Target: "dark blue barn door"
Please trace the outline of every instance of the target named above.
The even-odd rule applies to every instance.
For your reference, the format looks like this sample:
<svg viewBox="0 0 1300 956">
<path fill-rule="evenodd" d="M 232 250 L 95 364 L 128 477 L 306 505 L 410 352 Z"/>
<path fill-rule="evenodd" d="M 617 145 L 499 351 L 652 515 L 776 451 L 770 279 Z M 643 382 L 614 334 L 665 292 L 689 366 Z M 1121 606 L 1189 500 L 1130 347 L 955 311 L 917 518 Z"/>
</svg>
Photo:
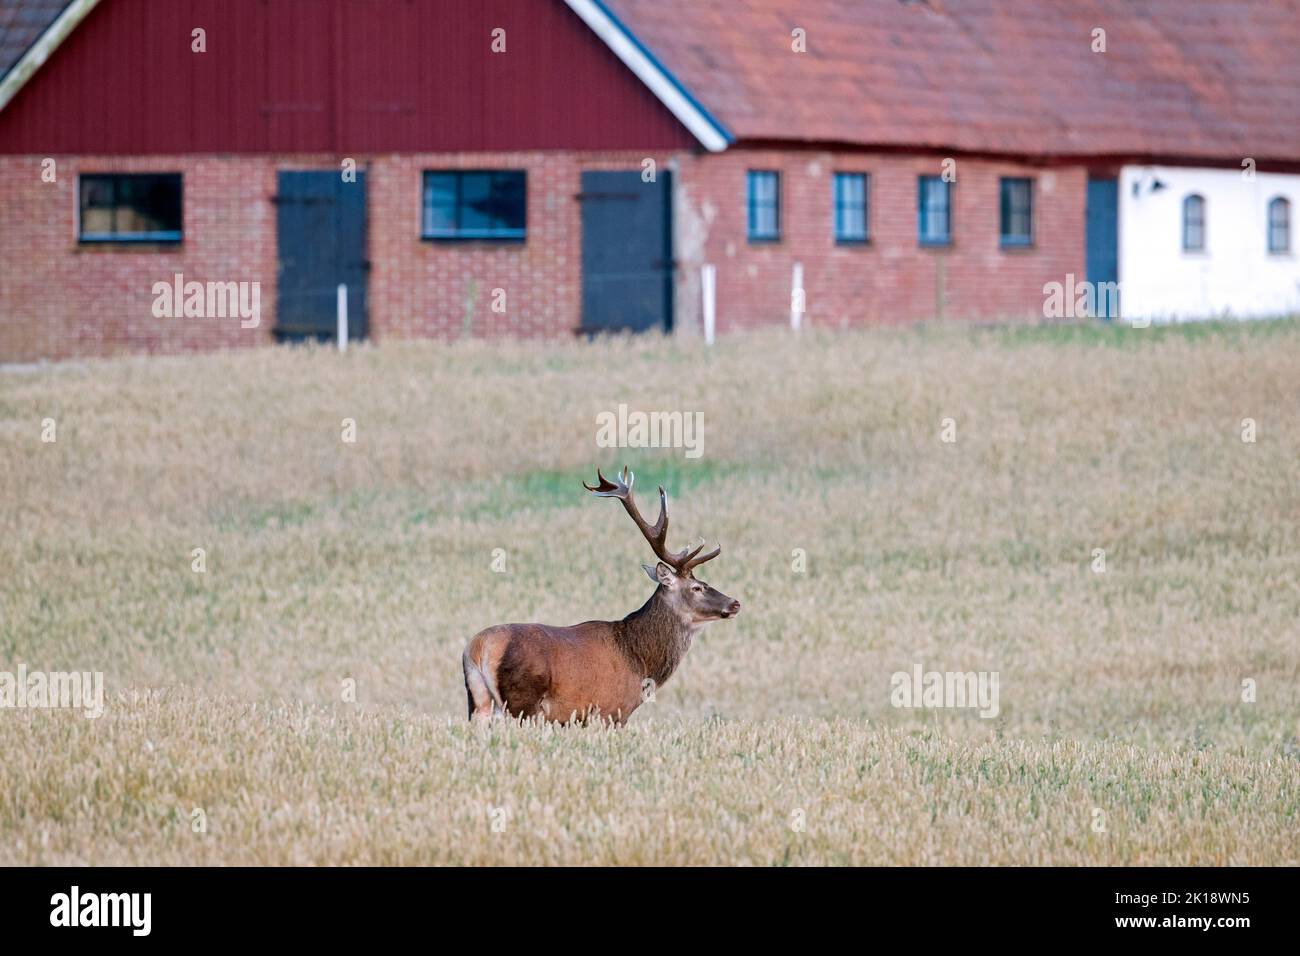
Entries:
<svg viewBox="0 0 1300 956">
<path fill-rule="evenodd" d="M 1096 291 L 1096 312 L 1099 317 L 1112 319 L 1116 317 L 1111 296 L 1106 293 L 1107 288 L 1118 281 L 1118 184 L 1115 178 L 1090 178 L 1087 183 L 1086 218 L 1086 261 L 1087 279 Z"/>
<path fill-rule="evenodd" d="M 355 182 L 344 182 L 339 170 L 324 171 L 281 171 L 278 176 L 277 215 L 279 264 L 275 334 L 279 339 L 333 339 L 337 328 L 337 286 L 344 282 L 348 288 L 348 332 L 350 340 L 366 336 L 366 287 L 368 264 L 366 257 L 366 205 L 364 172 L 357 172 Z"/>
<path fill-rule="evenodd" d="M 660 171 L 655 182 L 643 182 L 640 171 L 584 172 L 581 179 L 582 263 L 583 277 L 582 332 L 668 330 L 672 327 L 673 279 L 671 208 L 671 173 Z"/>
</svg>

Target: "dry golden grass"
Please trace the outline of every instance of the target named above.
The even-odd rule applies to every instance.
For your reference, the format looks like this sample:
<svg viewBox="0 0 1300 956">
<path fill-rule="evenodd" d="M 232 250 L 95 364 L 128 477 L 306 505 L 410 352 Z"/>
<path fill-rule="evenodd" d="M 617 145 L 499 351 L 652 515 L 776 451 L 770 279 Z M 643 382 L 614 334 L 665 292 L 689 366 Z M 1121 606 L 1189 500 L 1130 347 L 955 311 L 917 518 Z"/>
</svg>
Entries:
<svg viewBox="0 0 1300 956">
<path fill-rule="evenodd" d="M 103 362 L 0 374 L 0 670 L 103 670 L 111 699 L 102 719 L 51 711 L 0 710 L 0 863 L 1297 863 L 1300 816 L 1300 323 L 1162 330 L 929 328 L 831 335 L 767 333 L 725 338 L 709 353 L 693 342 L 647 339 L 581 344 L 396 344 L 339 354 L 313 349 Z M 459 652 L 468 636 L 491 622 L 619 617 L 646 598 L 645 545 L 617 506 L 585 496 L 578 481 L 624 461 L 672 494 L 673 547 L 698 534 L 721 540 L 725 552 L 701 574 L 746 605 L 740 619 L 707 628 L 673 680 L 620 731 L 499 726 L 482 735 L 465 726 Z M 704 455 L 596 448 L 595 415 L 618 406 L 704 412 Z M 919 663 L 930 670 L 999 671 L 1001 714 L 891 708 L 889 675 Z M 357 420 L 356 444 L 340 441 L 341 419 Z M 1257 421 L 1258 442 L 1241 442 L 1241 419 Z M 207 550 L 207 573 L 191 572 L 193 548 Z M 39 441 L 45 417 L 57 420 L 57 442 Z M 939 441 L 943 418 L 956 420 L 957 442 Z M 807 573 L 792 572 L 792 550 L 807 552 Z M 206 812 L 207 833 L 191 831 L 192 809 Z M 1091 571 L 1094 548 L 1106 549 L 1106 573 Z M 506 574 L 490 569 L 495 548 L 506 552 Z M 346 679 L 356 681 L 357 704 L 341 701 Z"/>
</svg>

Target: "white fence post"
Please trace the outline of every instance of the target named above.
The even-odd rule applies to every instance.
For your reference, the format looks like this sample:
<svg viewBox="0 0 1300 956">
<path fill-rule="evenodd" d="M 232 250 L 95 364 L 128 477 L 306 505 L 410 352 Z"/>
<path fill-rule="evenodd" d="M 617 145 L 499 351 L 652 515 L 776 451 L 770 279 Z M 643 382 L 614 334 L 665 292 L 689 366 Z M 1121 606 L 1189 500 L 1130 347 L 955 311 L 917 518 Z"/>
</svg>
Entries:
<svg viewBox="0 0 1300 956">
<path fill-rule="evenodd" d="M 803 264 L 797 261 L 793 266 L 790 321 L 791 329 L 797 332 L 800 330 L 802 315 L 805 305 L 805 295 L 803 283 Z"/>
<path fill-rule="evenodd" d="M 346 284 L 340 283 L 337 287 L 337 337 L 338 349 L 341 353 L 346 351 L 348 342 L 348 319 L 347 288 Z"/>
<path fill-rule="evenodd" d="M 716 322 L 716 266 L 706 263 L 702 268 L 701 277 L 702 282 L 704 334 L 706 345 L 714 345 Z"/>
</svg>

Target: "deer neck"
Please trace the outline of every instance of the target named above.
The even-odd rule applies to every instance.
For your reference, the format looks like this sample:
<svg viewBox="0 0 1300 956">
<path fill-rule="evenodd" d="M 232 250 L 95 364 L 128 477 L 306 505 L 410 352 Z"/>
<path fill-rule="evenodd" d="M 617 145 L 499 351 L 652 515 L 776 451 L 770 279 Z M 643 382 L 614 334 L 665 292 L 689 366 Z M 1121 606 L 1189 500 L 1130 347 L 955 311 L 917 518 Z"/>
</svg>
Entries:
<svg viewBox="0 0 1300 956">
<path fill-rule="evenodd" d="M 673 673 L 688 650 L 697 627 L 685 620 L 669 606 L 660 585 L 643 606 L 622 620 L 617 631 L 620 646 L 634 666 L 658 685 L 663 685 Z"/>
</svg>

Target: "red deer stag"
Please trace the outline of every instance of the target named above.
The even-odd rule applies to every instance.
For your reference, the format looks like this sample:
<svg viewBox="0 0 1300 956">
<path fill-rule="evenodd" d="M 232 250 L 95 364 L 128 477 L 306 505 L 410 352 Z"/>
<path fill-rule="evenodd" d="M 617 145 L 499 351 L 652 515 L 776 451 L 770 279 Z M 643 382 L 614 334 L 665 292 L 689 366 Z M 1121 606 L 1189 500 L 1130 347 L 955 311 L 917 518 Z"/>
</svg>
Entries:
<svg viewBox="0 0 1300 956">
<path fill-rule="evenodd" d="M 728 619 L 739 613 L 740 603 L 694 577 L 693 569 L 720 554 L 720 547 L 701 555 L 703 544 L 691 551 L 669 552 L 665 545 L 668 526 L 666 494 L 660 486 L 660 515 L 652 527 L 642 517 L 633 497 L 634 474 L 625 467 L 621 478 L 610 482 L 598 469 L 598 486 L 582 485 L 596 496 L 618 498 L 659 559 L 656 566 L 642 565 L 657 588 L 642 607 L 618 621 L 590 621 L 568 627 L 528 624 L 495 625 L 478 633 L 469 642 L 462 656 L 470 720 L 486 720 L 501 712 L 516 717 L 539 717 L 558 723 L 596 718 L 622 725 L 644 700 L 646 690 L 662 686 L 680 664 L 699 628 L 715 619 Z"/>
</svg>

